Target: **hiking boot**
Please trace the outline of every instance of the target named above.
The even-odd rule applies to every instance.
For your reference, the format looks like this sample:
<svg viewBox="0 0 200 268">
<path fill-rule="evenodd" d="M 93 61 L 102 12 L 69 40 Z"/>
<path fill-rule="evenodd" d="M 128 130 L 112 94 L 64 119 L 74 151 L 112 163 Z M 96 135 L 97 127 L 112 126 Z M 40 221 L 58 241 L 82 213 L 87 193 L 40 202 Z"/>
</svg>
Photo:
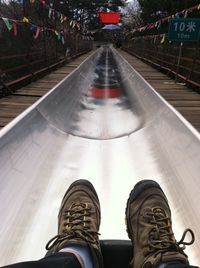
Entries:
<svg viewBox="0 0 200 268">
<path fill-rule="evenodd" d="M 93 186 L 89 181 L 83 180 L 78 180 L 71 184 L 62 201 L 58 216 L 58 234 L 54 237 L 47 243 L 46 248 L 49 251 L 47 255 L 50 255 L 58 252 L 67 246 L 78 245 L 85 246 L 89 248 L 90 250 L 94 267 L 102 267 L 102 256 L 100 246 L 99 238 L 100 214 L 100 205 L 98 197 L 96 192 Z"/>
<path fill-rule="evenodd" d="M 176 241 L 172 230 L 171 213 L 166 196 L 157 182 L 150 180 L 143 180 L 136 184 L 134 188 L 131 192 L 127 202 L 126 213 L 126 220 L 128 236 L 132 240 L 133 248 L 133 258 L 130 265 L 135 268 L 150 268 L 160 263 L 178 262 L 188 264 L 188 258 L 184 251 L 185 246 L 194 243 L 194 233 L 189 228 L 185 231 L 180 242 Z M 191 242 L 183 242 L 188 231 L 191 235 Z M 183 248 L 179 246 L 183 244 Z"/>
</svg>

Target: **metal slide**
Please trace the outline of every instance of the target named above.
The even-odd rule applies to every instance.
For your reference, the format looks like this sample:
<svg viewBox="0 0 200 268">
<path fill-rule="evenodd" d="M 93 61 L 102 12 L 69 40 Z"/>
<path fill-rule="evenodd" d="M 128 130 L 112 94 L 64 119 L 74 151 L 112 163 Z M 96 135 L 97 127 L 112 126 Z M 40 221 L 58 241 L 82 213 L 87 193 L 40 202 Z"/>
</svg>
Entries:
<svg viewBox="0 0 200 268">
<path fill-rule="evenodd" d="M 192 264 L 200 265 L 200 207 L 200 150 L 199 133 L 173 108 L 160 96 L 154 90 L 112 47 L 102 47 L 95 52 L 72 73 L 51 91 L 0 131 L 0 265 L 26 260 L 34 260 L 42 257 L 45 253 L 45 244 L 57 231 L 57 215 L 62 197 L 70 184 L 77 179 L 89 179 L 94 185 L 99 195 L 102 209 L 101 239 L 128 239 L 124 222 L 126 201 L 133 186 L 141 179 L 153 179 L 160 183 L 168 197 L 172 210 L 174 231 L 178 241 L 186 227 L 192 228 L 196 235 L 196 242 L 186 250 Z"/>
</svg>

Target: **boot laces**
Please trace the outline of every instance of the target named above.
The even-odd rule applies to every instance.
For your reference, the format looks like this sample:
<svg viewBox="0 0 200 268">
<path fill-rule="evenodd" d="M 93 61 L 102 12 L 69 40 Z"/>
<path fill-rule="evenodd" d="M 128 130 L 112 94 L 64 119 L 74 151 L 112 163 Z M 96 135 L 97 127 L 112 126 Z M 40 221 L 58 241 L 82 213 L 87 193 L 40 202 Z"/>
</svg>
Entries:
<svg viewBox="0 0 200 268">
<path fill-rule="evenodd" d="M 61 243 L 66 240 L 67 241 L 74 239 L 80 239 L 84 241 L 89 244 L 94 244 L 98 243 L 98 237 L 99 233 L 95 230 L 93 230 L 90 223 L 92 222 L 91 215 L 95 212 L 92 212 L 91 206 L 87 203 L 81 203 L 77 202 L 72 204 L 70 208 L 62 213 L 63 219 L 63 228 L 61 229 L 61 233 L 55 236 L 48 242 L 46 246 L 46 250 L 50 250 L 51 249 L 58 244 Z"/>
<path fill-rule="evenodd" d="M 154 208 L 151 212 L 147 212 L 146 215 L 147 218 L 150 219 L 150 223 L 154 226 L 151 231 L 149 235 L 149 245 L 150 249 L 149 250 L 150 252 L 155 251 L 164 251 L 168 250 L 172 251 L 174 250 L 183 253 L 183 249 L 184 250 L 186 245 L 190 245 L 194 243 L 195 237 L 193 231 L 190 229 L 186 229 L 183 233 L 181 240 L 178 242 L 175 240 L 174 235 L 172 231 L 171 224 L 171 220 L 169 216 L 167 216 L 165 211 L 161 208 Z M 191 236 L 191 240 L 188 242 L 184 241 L 187 234 L 188 232 Z"/>
</svg>

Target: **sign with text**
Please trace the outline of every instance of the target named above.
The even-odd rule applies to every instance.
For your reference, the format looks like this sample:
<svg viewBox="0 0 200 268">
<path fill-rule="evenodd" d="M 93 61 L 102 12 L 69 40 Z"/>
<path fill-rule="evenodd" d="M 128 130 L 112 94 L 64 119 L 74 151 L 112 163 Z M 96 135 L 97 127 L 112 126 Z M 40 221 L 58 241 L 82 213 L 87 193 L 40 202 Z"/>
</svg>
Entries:
<svg viewBox="0 0 200 268">
<path fill-rule="evenodd" d="M 200 19 L 195 19 L 197 18 L 191 19 L 193 18 L 186 19 L 182 19 L 178 18 L 180 19 L 172 19 L 170 22 L 168 36 L 170 41 L 185 42 L 196 42 L 199 40 L 200 36 Z"/>
</svg>

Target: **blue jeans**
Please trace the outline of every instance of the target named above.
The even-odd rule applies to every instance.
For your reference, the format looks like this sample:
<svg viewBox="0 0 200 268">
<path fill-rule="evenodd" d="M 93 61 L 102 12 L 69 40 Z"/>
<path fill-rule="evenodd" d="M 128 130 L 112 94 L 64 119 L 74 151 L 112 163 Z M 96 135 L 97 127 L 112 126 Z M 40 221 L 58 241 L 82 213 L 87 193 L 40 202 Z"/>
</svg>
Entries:
<svg viewBox="0 0 200 268">
<path fill-rule="evenodd" d="M 46 257 L 36 261 L 32 261 L 17 263 L 2 267 L 4 268 L 81 268 L 81 266 L 76 258 L 73 254 L 69 253 L 56 253 L 56 254 Z M 177 262 L 172 263 L 166 264 L 165 268 L 196 268 L 198 267 L 184 264 Z M 123 266 L 119 266 L 115 263 L 114 267 L 111 262 L 110 265 L 106 262 L 105 267 L 106 268 L 126 268 L 128 267 L 128 263 Z M 159 268 L 160 265 L 156 267 L 154 268 Z"/>
<path fill-rule="evenodd" d="M 37 261 L 32 261 L 24 262 L 13 264 L 7 266 L 3 266 L 3 268 L 70 268 L 81 268 L 81 266 L 76 258 L 73 254 L 69 253 L 56 253 L 56 254 L 46 257 L 43 258 Z"/>
</svg>

